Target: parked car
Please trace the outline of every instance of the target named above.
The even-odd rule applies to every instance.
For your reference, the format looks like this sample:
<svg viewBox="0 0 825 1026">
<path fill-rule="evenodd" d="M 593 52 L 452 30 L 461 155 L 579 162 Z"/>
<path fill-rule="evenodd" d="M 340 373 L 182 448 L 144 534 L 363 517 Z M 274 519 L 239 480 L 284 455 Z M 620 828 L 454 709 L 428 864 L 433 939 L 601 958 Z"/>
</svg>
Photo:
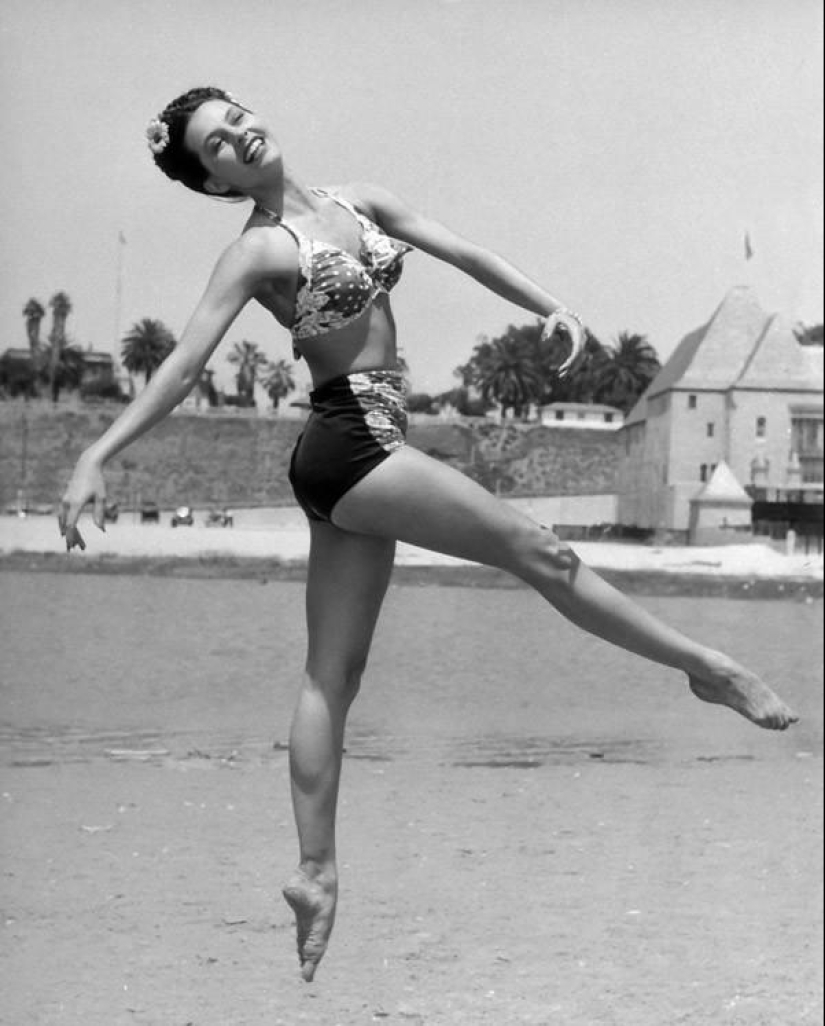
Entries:
<svg viewBox="0 0 825 1026">
<path fill-rule="evenodd" d="M 171 525 L 173 528 L 179 526 L 192 526 L 194 522 L 193 510 L 189 506 L 183 505 L 176 508 L 172 516 Z"/>
<path fill-rule="evenodd" d="M 233 527 L 233 514 L 227 509 L 221 510 L 213 510 L 209 512 L 205 521 L 205 525 L 209 527 Z"/>
<path fill-rule="evenodd" d="M 152 501 L 145 501 L 141 504 L 140 511 L 140 519 L 141 523 L 146 522 L 160 523 L 160 511 L 156 502 Z"/>
</svg>

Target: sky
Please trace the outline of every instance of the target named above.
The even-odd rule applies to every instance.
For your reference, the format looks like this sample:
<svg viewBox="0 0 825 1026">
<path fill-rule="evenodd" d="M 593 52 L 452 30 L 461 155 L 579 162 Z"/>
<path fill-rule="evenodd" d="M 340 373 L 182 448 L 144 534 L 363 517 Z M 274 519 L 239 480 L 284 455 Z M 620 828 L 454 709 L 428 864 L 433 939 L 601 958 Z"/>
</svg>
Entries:
<svg viewBox="0 0 825 1026">
<path fill-rule="evenodd" d="M 4 156 L 0 164 L 0 349 L 27 344 L 22 309 L 31 296 L 44 304 L 60 289 L 72 299 L 68 330 L 72 342 L 120 355 L 119 339 L 138 319 L 159 318 L 179 337 L 220 253 L 240 232 L 248 209 L 190 193 L 155 170 L 143 135 L 148 122 L 171 98 L 194 85 L 219 84 L 266 118 L 296 175 L 311 185 L 377 182 L 461 234 L 499 253 L 580 314 L 600 341 L 610 345 L 621 330 L 644 334 L 664 361 L 687 332 L 707 321 L 730 287 L 749 283 L 765 309 L 813 324 L 823 319 L 823 29 L 821 0 L 370 0 L 5 0 L 0 25 L 0 80 L 5 100 Z M 415 391 L 441 392 L 456 385 L 453 369 L 468 360 L 476 342 L 534 317 L 426 254 L 411 253 L 393 297 L 400 341 Z M 288 333 L 254 303 L 241 313 L 210 362 L 220 385 L 233 390 L 226 355 L 237 340 L 255 341 L 271 359 L 292 359 Z M 745 260 L 746 232 L 754 255 Z"/>
</svg>

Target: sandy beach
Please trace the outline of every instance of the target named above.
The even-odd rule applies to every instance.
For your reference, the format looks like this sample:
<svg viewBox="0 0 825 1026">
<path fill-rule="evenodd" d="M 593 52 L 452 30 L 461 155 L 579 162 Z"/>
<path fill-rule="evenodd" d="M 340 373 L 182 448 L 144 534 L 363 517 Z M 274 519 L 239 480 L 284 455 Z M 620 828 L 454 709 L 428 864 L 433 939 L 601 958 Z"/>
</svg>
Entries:
<svg viewBox="0 0 825 1026">
<path fill-rule="evenodd" d="M 102 534 L 85 514 L 79 523 L 87 545 L 86 553 L 72 552 L 70 560 L 118 559 L 191 560 L 208 559 L 267 560 L 296 565 L 305 564 L 309 547 L 309 534 L 301 510 L 289 508 L 239 512 L 233 528 L 206 528 L 200 515 L 193 526 L 171 528 L 169 513 L 162 514 L 161 524 L 139 524 L 135 515 L 128 512 Z M 658 546 L 609 542 L 574 542 L 574 548 L 584 561 L 598 570 L 622 573 L 640 573 L 822 582 L 823 576 L 823 554 L 796 550 L 792 555 L 771 544 L 754 540 L 748 543 L 709 547 Z M 22 518 L 7 516 L 0 518 L 0 556 L 16 553 L 66 555 L 53 517 L 33 516 Z M 400 567 L 467 567 L 473 564 L 400 543 L 395 563 Z M 540 511 L 535 500 L 511 500 L 529 515 Z"/>
<path fill-rule="evenodd" d="M 0 808 L 3 925 L 1 1022 L 7 1026 L 645 1026 L 815 1026 L 822 1023 L 822 604 L 683 597 L 642 599 L 658 614 L 752 660 L 797 708 L 802 722 L 784 734 L 760 731 L 732 713 L 695 702 L 677 675 L 581 635 L 525 590 L 391 586 L 366 678 L 348 728 L 339 837 L 342 895 L 333 943 L 313 986 L 299 980 L 291 917 L 278 891 L 296 859 L 286 746 L 303 640 L 302 582 L 34 573 L 0 573 L 0 604 L 5 616 Z"/>
<path fill-rule="evenodd" d="M 289 800 L 288 724 L 303 636 L 303 575 L 310 538 L 299 510 L 241 511 L 232 529 L 141 524 L 129 513 L 102 533 L 84 516 L 85 553 L 66 553 L 53 517 L 2 518 L 0 534 L 0 603 L 14 621 L 4 640 L 10 667 L 0 739 L 4 936 L 5 1026 L 611 1026 L 815 1026 L 821 1022 L 822 805 L 821 555 L 785 552 L 763 543 L 688 549 L 598 542 L 574 543 L 582 558 L 660 612 L 754 661 L 800 710 L 803 722 L 785 735 L 770 735 L 661 684 L 674 676 L 592 640 L 584 647 L 573 628 L 555 619 L 544 655 L 545 614 L 528 588 L 500 593 L 512 578 L 403 544 L 370 666 L 348 733 L 340 829 L 342 899 L 332 948 L 310 988 L 298 976 L 292 919 L 278 889 L 292 867 L 295 843 Z"/>
</svg>

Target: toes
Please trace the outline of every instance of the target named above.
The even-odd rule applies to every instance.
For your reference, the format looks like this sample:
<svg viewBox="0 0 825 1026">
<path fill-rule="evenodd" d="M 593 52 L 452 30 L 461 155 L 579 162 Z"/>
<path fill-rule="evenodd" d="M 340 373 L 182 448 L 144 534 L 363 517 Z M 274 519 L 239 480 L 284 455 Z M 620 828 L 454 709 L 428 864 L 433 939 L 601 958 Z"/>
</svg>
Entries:
<svg viewBox="0 0 825 1026">
<path fill-rule="evenodd" d="M 314 977 L 320 958 L 311 960 L 307 959 L 301 962 L 301 975 L 304 981 L 308 983 L 313 982 Z"/>
</svg>

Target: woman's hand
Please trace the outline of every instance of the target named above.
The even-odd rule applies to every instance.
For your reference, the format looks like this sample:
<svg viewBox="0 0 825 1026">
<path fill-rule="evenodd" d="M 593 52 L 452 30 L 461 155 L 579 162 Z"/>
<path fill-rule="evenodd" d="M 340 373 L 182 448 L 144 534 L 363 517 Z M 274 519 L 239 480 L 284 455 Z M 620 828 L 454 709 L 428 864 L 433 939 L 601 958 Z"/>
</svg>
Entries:
<svg viewBox="0 0 825 1026">
<path fill-rule="evenodd" d="M 550 339 L 554 337 L 558 337 L 565 341 L 569 339 L 570 343 L 570 352 L 556 372 L 559 377 L 565 377 L 575 360 L 583 350 L 587 337 L 586 329 L 582 320 L 576 313 L 564 307 L 559 307 L 547 317 L 542 333 L 542 339 Z"/>
<path fill-rule="evenodd" d="M 93 516 L 94 522 L 101 530 L 105 530 L 104 516 L 106 493 L 101 464 L 92 458 L 84 454 L 78 462 L 61 501 L 58 517 L 60 532 L 65 539 L 67 552 L 76 546 L 85 551 L 86 545 L 77 527 L 77 522 L 84 506 L 89 502 L 94 503 Z"/>
</svg>

